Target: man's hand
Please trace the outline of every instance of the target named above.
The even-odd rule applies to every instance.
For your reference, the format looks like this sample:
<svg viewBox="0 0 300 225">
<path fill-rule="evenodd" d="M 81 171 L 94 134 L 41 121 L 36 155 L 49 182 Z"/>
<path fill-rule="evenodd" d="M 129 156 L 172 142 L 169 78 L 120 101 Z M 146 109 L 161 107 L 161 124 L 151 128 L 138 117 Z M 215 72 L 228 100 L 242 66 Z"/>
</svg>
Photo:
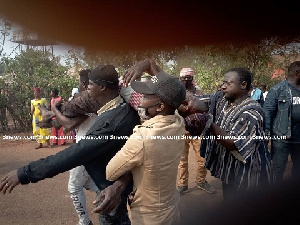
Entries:
<svg viewBox="0 0 300 225">
<path fill-rule="evenodd" d="M 2 192 L 4 196 L 8 190 L 8 193 L 11 193 L 15 186 L 19 185 L 20 183 L 19 178 L 18 180 L 17 170 L 15 170 L 8 173 L 8 174 L 1 179 L 0 186 L 0 192 Z"/>
<path fill-rule="evenodd" d="M 124 75 L 123 76 L 123 81 L 124 87 L 128 87 L 128 86 L 131 82 L 132 81 L 136 80 L 140 80 L 141 77 L 143 73 L 148 71 L 150 67 L 150 61 L 147 59 L 139 62 L 135 65 L 126 70 Z"/>
<path fill-rule="evenodd" d="M 54 118 L 55 114 L 55 113 L 51 111 L 46 109 L 45 107 L 39 105 L 38 108 L 39 108 L 41 113 L 42 113 L 43 121 L 43 122 L 47 122 L 52 119 L 53 116 Z"/>
<path fill-rule="evenodd" d="M 143 72 L 147 72 L 149 75 L 154 76 L 161 71 L 161 70 L 153 58 L 149 59 L 146 59 L 137 63 L 137 64 L 126 70 L 124 76 L 123 74 L 123 79 L 124 87 L 128 87 L 128 85 L 132 82 L 130 81 L 138 80 L 140 79 L 143 73 Z"/>
<path fill-rule="evenodd" d="M 60 107 L 63 102 L 64 101 L 55 101 L 53 105 L 54 108 L 58 109 Z"/>
<path fill-rule="evenodd" d="M 96 199 L 93 203 L 93 204 L 97 205 L 98 203 L 102 203 L 91 212 L 95 213 L 107 214 L 109 213 L 117 207 L 120 201 L 122 192 L 122 189 L 118 188 L 118 186 L 114 183 L 106 188 L 100 192 L 100 196 L 99 194 Z"/>
<path fill-rule="evenodd" d="M 102 203 L 92 211 L 94 212 L 92 213 L 98 213 L 107 214 L 109 213 L 116 208 L 120 201 L 122 192 L 124 191 L 126 187 L 132 179 L 132 175 L 131 172 L 127 172 L 124 174 L 117 180 L 111 185 L 106 188 L 100 192 L 100 194 L 97 198 L 93 203 L 93 204 L 97 205 L 95 204 Z"/>
</svg>

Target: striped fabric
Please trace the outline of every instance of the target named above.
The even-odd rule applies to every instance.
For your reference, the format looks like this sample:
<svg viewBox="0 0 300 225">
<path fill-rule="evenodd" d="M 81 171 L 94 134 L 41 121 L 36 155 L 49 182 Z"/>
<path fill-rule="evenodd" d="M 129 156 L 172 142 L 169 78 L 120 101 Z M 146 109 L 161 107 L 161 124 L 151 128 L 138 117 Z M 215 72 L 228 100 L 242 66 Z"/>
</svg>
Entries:
<svg viewBox="0 0 300 225">
<path fill-rule="evenodd" d="M 212 115 L 204 113 L 205 114 L 199 113 L 194 113 L 184 118 L 185 122 L 185 126 L 187 131 L 192 135 L 190 136 L 199 136 L 206 131 L 203 131 L 210 126 L 212 122 Z"/>
<path fill-rule="evenodd" d="M 229 105 L 224 97 L 218 102 L 216 114 L 215 123 L 231 135 L 238 150 L 238 153 L 247 161 L 244 163 L 218 143 L 216 139 L 225 137 L 219 136 L 209 140 L 206 149 L 206 166 L 214 177 L 218 178 L 223 182 L 227 184 L 233 184 L 237 190 L 247 190 L 253 187 L 258 187 L 265 183 L 269 183 L 270 175 L 270 156 L 267 147 L 267 141 L 256 138 L 265 136 L 263 129 L 263 111 L 259 104 L 250 98 L 245 99 L 240 105 Z"/>
</svg>

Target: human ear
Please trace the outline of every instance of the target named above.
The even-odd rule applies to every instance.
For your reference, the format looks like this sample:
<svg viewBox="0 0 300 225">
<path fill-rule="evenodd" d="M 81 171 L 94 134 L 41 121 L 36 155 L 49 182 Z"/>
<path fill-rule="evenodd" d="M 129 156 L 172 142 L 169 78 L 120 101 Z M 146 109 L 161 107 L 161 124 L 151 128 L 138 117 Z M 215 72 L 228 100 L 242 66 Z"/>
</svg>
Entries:
<svg viewBox="0 0 300 225">
<path fill-rule="evenodd" d="M 106 90 L 106 86 L 101 86 L 101 91 L 105 91 Z"/>
<path fill-rule="evenodd" d="M 242 81 L 241 84 L 241 89 L 245 90 L 247 87 L 247 82 L 246 81 Z"/>
<path fill-rule="evenodd" d="M 159 112 L 163 111 L 165 106 L 164 107 L 164 103 L 161 102 L 159 106 L 160 107 L 157 107 L 156 111 Z"/>
</svg>

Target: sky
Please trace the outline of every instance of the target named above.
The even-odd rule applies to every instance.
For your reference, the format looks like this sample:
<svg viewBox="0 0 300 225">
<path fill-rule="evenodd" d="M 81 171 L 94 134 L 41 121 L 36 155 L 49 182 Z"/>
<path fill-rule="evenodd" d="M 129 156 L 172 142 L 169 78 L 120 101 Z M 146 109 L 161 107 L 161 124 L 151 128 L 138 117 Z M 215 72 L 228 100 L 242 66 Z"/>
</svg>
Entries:
<svg viewBox="0 0 300 225">
<path fill-rule="evenodd" d="M 22 27 L 19 26 L 15 24 L 13 24 L 11 29 L 10 31 L 10 35 L 6 37 L 6 42 L 5 40 L 4 46 L 3 55 L 5 54 L 6 57 L 11 57 L 11 58 L 15 57 L 15 55 L 19 53 L 19 44 L 15 43 L 11 41 L 13 33 L 13 31 L 18 30 L 22 30 Z M 60 56 L 61 58 L 61 63 L 64 64 L 65 64 L 66 55 L 68 51 L 69 50 L 75 48 L 67 44 L 61 43 L 56 44 L 58 45 L 53 45 L 53 52 L 55 56 Z M 23 49 L 26 49 L 26 45 L 21 45 Z M 2 35 L 1 32 L 0 35 Z M 0 57 L 1 59 L 1 55 Z"/>
</svg>

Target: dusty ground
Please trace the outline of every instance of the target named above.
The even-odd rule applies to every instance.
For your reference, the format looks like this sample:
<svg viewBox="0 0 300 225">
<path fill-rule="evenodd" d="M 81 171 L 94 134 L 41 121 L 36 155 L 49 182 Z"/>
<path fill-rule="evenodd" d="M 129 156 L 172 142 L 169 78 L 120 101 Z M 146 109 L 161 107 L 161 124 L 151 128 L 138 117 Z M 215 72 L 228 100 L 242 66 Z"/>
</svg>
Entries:
<svg viewBox="0 0 300 225">
<path fill-rule="evenodd" d="M 0 225 L 57 225 L 61 224 L 66 225 L 74 225 L 79 221 L 72 204 L 67 188 L 68 176 L 68 171 L 53 178 L 38 182 L 37 184 L 21 185 L 17 186 L 11 194 L 0 195 Z M 210 207 L 213 207 L 222 201 L 222 193 L 220 181 L 212 177 L 208 173 L 207 180 L 218 190 L 212 195 L 198 189 L 195 184 L 195 173 L 194 169 L 196 165 L 194 158 L 194 153 L 191 151 L 189 158 L 190 177 L 189 182 L 190 192 L 182 196 L 180 206 L 182 224 L 199 224 L 198 218 L 201 218 L 202 209 L 206 210 Z M 36 142 L 28 140 L 20 140 L 16 141 L 8 140 L 4 140 L 1 134 L 0 139 L 0 179 L 8 172 L 32 161 L 55 153 L 64 149 L 72 144 L 69 139 L 67 146 L 56 146 L 50 149 L 46 148 L 35 150 Z M 91 211 L 93 207 L 94 194 L 90 192 L 86 191 L 88 209 Z M 94 224 L 99 224 L 97 215 L 91 215 Z"/>
</svg>

